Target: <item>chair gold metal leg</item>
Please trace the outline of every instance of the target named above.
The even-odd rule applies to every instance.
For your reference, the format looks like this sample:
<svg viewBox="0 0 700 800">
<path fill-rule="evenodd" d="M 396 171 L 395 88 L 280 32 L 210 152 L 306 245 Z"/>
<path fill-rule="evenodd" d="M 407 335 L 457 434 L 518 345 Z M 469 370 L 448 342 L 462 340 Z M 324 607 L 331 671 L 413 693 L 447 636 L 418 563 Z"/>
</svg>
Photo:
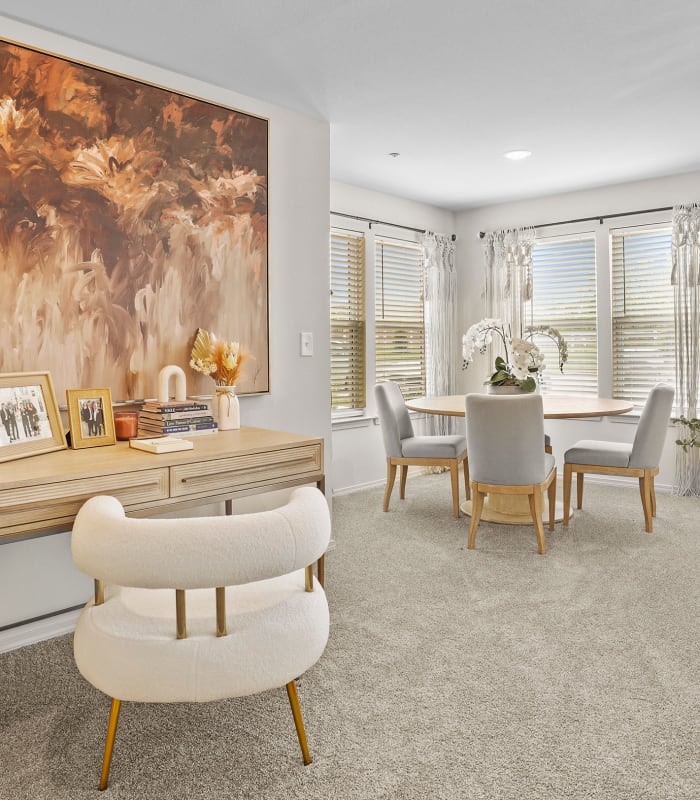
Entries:
<svg viewBox="0 0 700 800">
<path fill-rule="evenodd" d="M 408 464 L 402 464 L 400 467 L 400 499 L 405 499 L 405 491 L 408 468 Z"/>
<path fill-rule="evenodd" d="M 304 727 L 299 702 L 295 681 L 293 680 L 286 684 L 286 687 L 295 725 L 296 730 L 302 754 L 304 765 L 309 765 L 312 761 L 309 751 Z"/>
<path fill-rule="evenodd" d="M 468 549 L 474 549 L 475 545 L 477 531 L 482 513 L 485 493 L 480 492 L 477 484 L 472 483 L 472 514 L 468 542 Z"/>
<path fill-rule="evenodd" d="M 322 554 L 319 558 L 317 562 L 317 580 L 321 587 L 325 589 L 325 554 Z"/>
<path fill-rule="evenodd" d="M 570 509 L 570 501 L 572 477 L 572 465 L 565 462 L 564 467 L 563 496 L 563 525 L 569 525 Z"/>
<path fill-rule="evenodd" d="M 390 459 L 387 459 L 387 481 L 384 499 L 384 503 L 383 508 L 384 512 L 387 512 L 389 508 L 389 503 L 396 475 L 396 464 L 392 463 Z"/>
<path fill-rule="evenodd" d="M 458 464 L 456 458 L 450 465 L 451 482 L 453 506 L 453 516 L 458 519 L 460 515 L 459 500 L 459 487 Z"/>
<path fill-rule="evenodd" d="M 120 712 L 121 701 L 117 699 L 113 698 L 111 702 L 110 714 L 104 752 L 102 769 L 99 787 L 100 791 L 105 790 L 107 787 L 112 756 L 113 749 Z"/>
</svg>

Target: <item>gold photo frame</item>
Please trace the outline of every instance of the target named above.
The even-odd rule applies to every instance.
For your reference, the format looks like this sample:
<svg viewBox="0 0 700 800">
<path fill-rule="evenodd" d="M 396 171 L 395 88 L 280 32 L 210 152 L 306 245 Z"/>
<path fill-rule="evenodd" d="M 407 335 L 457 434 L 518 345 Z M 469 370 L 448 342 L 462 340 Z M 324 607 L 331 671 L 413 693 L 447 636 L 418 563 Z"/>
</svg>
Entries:
<svg viewBox="0 0 700 800">
<path fill-rule="evenodd" d="M 21 458 L 67 448 L 63 427 L 49 371 L 39 372 L 6 373 L 0 374 L 0 462 Z"/>
<path fill-rule="evenodd" d="M 103 388 L 71 389 L 66 391 L 70 430 L 71 448 L 76 449 L 116 444 L 116 439 L 110 387 Z"/>
</svg>

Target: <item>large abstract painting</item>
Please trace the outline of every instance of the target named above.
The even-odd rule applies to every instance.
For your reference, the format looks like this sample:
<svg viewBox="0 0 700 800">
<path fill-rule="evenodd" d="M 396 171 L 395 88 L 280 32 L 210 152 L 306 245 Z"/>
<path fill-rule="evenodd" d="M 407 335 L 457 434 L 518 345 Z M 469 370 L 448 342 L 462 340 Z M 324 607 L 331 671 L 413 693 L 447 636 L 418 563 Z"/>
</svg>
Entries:
<svg viewBox="0 0 700 800">
<path fill-rule="evenodd" d="M 159 369 L 173 363 L 186 369 L 189 394 L 212 394 L 212 380 L 189 370 L 188 360 L 195 333 L 200 327 L 240 344 L 251 356 L 237 388 L 240 393 L 269 391 L 267 250 L 268 121 L 258 117 L 0 40 L 0 373 L 50 370 L 59 399 L 67 388 L 110 386 L 114 400 L 154 397 Z"/>
</svg>

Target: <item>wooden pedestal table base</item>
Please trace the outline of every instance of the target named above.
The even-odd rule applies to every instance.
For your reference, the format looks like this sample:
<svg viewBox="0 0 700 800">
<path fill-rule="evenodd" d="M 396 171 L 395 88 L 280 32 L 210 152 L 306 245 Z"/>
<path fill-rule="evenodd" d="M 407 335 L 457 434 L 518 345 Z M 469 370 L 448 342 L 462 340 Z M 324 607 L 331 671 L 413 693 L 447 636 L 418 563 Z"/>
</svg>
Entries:
<svg viewBox="0 0 700 800">
<path fill-rule="evenodd" d="M 485 497 L 481 520 L 502 524 L 531 526 L 533 522 L 528 499 L 526 495 L 514 495 L 496 494 Z M 548 499 L 545 492 L 543 492 L 543 522 L 546 527 L 549 521 Z M 563 522 L 563 503 L 556 502 L 555 522 Z M 472 501 L 465 501 L 459 507 L 467 515 L 471 517 Z"/>
</svg>

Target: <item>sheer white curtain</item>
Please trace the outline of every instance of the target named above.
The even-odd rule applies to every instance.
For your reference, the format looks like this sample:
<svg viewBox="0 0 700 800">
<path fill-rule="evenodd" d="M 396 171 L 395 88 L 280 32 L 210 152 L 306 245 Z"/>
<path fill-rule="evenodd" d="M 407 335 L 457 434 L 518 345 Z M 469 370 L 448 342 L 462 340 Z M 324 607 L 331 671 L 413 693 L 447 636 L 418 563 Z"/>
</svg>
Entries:
<svg viewBox="0 0 700 800">
<path fill-rule="evenodd" d="M 485 234 L 482 243 L 484 258 L 485 280 L 484 278 L 486 316 L 503 320 L 506 324 L 510 324 L 512 335 L 521 337 L 525 326 L 523 310 L 525 302 L 532 298 L 532 253 L 535 237 L 534 228 L 502 230 Z M 491 362 L 497 353 L 492 351 L 490 358 Z"/>
<path fill-rule="evenodd" d="M 676 405 L 680 416 L 688 421 L 698 419 L 698 385 L 700 373 L 700 207 L 696 205 L 674 207 L 672 241 L 672 282 L 675 294 L 675 321 Z M 681 495 L 700 495 L 700 447 L 693 446 L 696 437 L 700 437 L 697 427 L 683 422 L 677 422 L 677 439 L 686 445 L 677 444 L 676 454 L 676 483 L 674 490 Z"/>
<path fill-rule="evenodd" d="M 420 238 L 424 253 L 425 273 L 425 324 L 426 346 L 426 391 L 428 395 L 447 395 L 454 391 L 456 375 L 456 365 L 458 357 L 455 309 L 456 295 L 455 244 L 450 237 L 428 231 Z M 433 434 L 453 433 L 454 419 L 439 415 L 428 415 L 428 431 Z"/>
</svg>

